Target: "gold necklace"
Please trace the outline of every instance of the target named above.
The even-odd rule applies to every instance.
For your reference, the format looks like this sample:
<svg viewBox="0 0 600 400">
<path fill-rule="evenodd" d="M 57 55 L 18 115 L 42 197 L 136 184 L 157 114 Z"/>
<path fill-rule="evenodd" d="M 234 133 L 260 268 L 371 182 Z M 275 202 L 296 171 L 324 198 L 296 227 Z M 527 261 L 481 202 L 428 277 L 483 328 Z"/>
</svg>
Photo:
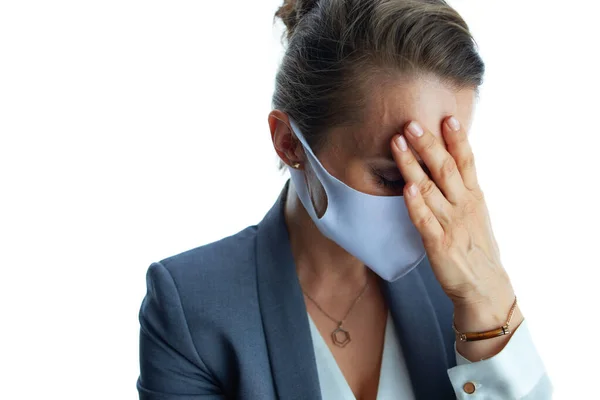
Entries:
<svg viewBox="0 0 600 400">
<path fill-rule="evenodd" d="M 344 348 L 351 340 L 350 334 L 347 330 L 342 327 L 343 324 L 354 307 L 358 302 L 367 289 L 369 283 L 367 276 L 367 280 L 363 288 L 360 293 L 356 298 L 346 313 L 343 319 L 339 321 L 332 317 L 320 307 L 320 305 L 309 295 L 303 290 L 303 292 L 309 300 L 311 300 L 320 311 L 331 320 L 337 324 L 337 328 L 331 332 L 332 341 L 336 346 Z"/>
</svg>

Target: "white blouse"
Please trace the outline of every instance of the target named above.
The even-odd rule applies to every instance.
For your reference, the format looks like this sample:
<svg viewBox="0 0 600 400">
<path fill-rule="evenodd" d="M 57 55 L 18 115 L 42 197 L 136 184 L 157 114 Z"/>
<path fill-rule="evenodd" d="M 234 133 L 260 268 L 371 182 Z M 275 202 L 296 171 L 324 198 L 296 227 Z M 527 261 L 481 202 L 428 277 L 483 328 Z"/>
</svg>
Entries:
<svg viewBox="0 0 600 400">
<path fill-rule="evenodd" d="M 475 400 L 484 399 L 503 400 L 512 399 L 547 400 L 552 397 L 553 387 L 547 375 L 542 361 L 532 340 L 525 320 L 514 332 L 504 349 L 495 356 L 485 360 L 472 363 L 455 350 L 457 365 L 447 370 L 449 378 L 458 400 Z M 414 400 L 415 396 L 411 384 L 407 367 L 392 317 L 388 309 L 377 400 L 405 399 Z M 310 327 L 322 397 L 322 400 L 356 400 L 354 395 L 329 348 L 317 328 L 309 314 Z M 464 385 L 468 382 L 474 384 L 476 391 L 472 394 L 465 392 Z"/>
<path fill-rule="evenodd" d="M 388 311 L 384 340 L 380 377 L 377 395 L 377 400 L 396 399 L 415 400 L 406 364 L 391 315 Z M 354 395 L 329 348 L 309 314 L 310 328 L 315 354 L 318 374 L 323 400 L 356 400 Z"/>
</svg>

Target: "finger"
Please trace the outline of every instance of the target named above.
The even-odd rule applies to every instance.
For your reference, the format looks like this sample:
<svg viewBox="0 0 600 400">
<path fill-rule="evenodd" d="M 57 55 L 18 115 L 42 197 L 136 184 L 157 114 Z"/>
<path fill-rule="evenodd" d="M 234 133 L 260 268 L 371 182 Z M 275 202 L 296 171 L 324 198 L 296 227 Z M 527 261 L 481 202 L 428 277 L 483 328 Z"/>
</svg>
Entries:
<svg viewBox="0 0 600 400">
<path fill-rule="evenodd" d="M 408 148 L 404 135 L 396 135 L 393 140 L 392 149 L 392 153 L 398 167 L 403 177 L 407 184 L 416 183 L 423 198 L 426 204 L 431 210 L 439 221 L 445 226 L 449 223 L 449 219 L 452 214 L 452 206 L 434 182 L 429 177 L 425 172 L 413 153 Z"/>
<path fill-rule="evenodd" d="M 456 162 L 457 167 L 464 183 L 465 187 L 471 190 L 478 190 L 479 186 L 476 174 L 474 155 L 468 139 L 466 130 L 462 128 L 459 122 L 456 118 L 451 116 L 442 123 L 442 133 L 449 152 Z"/>
<path fill-rule="evenodd" d="M 408 212 L 411 220 L 419 232 L 426 248 L 441 242 L 445 233 L 443 228 L 440 223 L 426 203 L 424 198 L 420 192 L 417 185 L 412 182 L 404 186 L 404 197 Z"/>
<path fill-rule="evenodd" d="M 423 160 L 430 171 L 435 182 L 449 201 L 453 204 L 457 204 L 458 200 L 463 197 L 466 189 L 456 163 L 452 155 L 445 149 L 444 144 L 429 131 L 415 121 L 412 121 L 405 126 L 405 134 L 407 139 L 417 153 Z"/>
</svg>

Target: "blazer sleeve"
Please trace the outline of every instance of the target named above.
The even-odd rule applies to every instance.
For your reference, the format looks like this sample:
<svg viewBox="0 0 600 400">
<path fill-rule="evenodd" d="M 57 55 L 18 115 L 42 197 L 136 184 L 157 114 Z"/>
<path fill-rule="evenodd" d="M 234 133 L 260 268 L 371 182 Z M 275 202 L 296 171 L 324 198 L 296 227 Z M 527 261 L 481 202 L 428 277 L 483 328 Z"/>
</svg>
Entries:
<svg viewBox="0 0 600 400">
<path fill-rule="evenodd" d="M 137 388 L 140 400 L 223 400 L 225 397 L 213 376 L 201 359 L 191 337 L 177 287 L 169 271 L 160 263 L 153 263 L 148 269 L 146 278 L 147 292 L 143 300 L 139 314 L 140 330 L 140 375 L 137 381 Z"/>
</svg>

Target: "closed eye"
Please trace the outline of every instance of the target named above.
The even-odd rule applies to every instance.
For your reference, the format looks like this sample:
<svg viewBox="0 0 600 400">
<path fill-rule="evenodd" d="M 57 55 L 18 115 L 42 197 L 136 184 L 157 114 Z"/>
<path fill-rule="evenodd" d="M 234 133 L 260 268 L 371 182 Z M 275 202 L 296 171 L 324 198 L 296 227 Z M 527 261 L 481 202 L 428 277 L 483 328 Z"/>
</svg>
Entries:
<svg viewBox="0 0 600 400">
<path fill-rule="evenodd" d="M 400 178 L 396 180 L 389 180 L 382 176 L 377 174 L 377 183 L 381 186 L 390 189 L 395 190 L 399 190 L 401 191 L 404 187 L 406 183 L 403 178 Z"/>
<path fill-rule="evenodd" d="M 398 190 L 397 189 L 401 191 L 406 184 L 406 182 L 400 172 L 396 167 L 383 169 L 373 168 L 373 173 L 376 178 L 378 185 L 386 188 Z M 425 173 L 429 178 L 433 180 L 432 174 L 428 168 L 423 161 L 419 161 L 419 164 Z"/>
</svg>

